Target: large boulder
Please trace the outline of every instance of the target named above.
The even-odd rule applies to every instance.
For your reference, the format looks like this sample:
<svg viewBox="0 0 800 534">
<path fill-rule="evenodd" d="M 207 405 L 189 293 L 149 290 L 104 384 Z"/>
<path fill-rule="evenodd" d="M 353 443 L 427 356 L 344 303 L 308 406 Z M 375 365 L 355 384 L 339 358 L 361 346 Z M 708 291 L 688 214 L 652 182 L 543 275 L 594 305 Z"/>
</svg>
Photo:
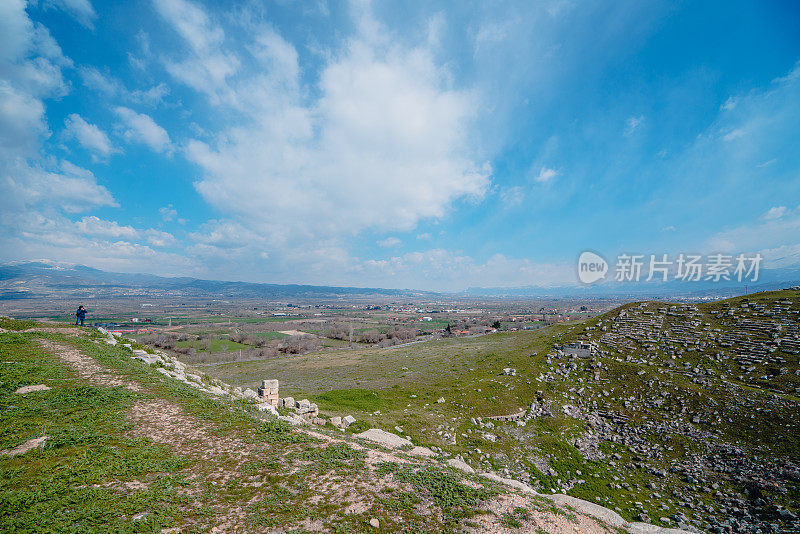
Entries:
<svg viewBox="0 0 800 534">
<path fill-rule="evenodd" d="M 400 448 L 406 446 L 413 446 L 412 442 L 398 435 L 377 428 L 373 428 L 354 435 L 355 437 L 369 440 L 393 449 Z"/>
</svg>

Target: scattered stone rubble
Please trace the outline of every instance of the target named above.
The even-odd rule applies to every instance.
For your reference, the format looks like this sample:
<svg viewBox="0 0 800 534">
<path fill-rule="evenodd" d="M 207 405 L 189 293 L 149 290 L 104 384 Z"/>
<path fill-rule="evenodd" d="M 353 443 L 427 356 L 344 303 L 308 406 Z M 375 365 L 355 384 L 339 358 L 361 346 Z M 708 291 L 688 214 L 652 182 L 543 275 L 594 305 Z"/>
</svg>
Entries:
<svg viewBox="0 0 800 534">
<path fill-rule="evenodd" d="M 281 399 L 279 395 L 279 380 L 264 380 L 256 392 L 250 388 L 233 387 L 219 380 L 186 372 L 185 364 L 160 350 L 153 353 L 144 350 L 132 348 L 132 343 L 122 343 L 120 344 L 132 351 L 132 357 L 152 366 L 156 366 L 156 370 L 165 376 L 214 396 L 253 401 L 258 410 L 268 412 L 294 425 L 303 424 L 325 425 L 329 421 L 319 416 L 318 406 L 307 399 L 296 401 L 291 397 Z M 343 418 L 334 417 L 329 420 L 334 427 L 345 429 L 357 420 L 349 415 Z M 122 341 L 102 328 L 97 329 L 106 336 L 106 342 L 110 345 L 117 345 Z M 277 411 L 279 407 L 293 412 L 283 416 Z"/>
</svg>

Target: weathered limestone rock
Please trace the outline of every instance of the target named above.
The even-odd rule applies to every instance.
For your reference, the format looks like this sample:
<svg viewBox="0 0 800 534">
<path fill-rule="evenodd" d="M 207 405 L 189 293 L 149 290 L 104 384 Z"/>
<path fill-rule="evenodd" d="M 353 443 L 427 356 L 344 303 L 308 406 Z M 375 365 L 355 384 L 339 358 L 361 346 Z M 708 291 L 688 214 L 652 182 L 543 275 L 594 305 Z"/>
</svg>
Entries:
<svg viewBox="0 0 800 534">
<path fill-rule="evenodd" d="M 353 436 L 359 438 L 366 439 L 393 449 L 400 448 L 406 446 L 412 446 L 412 442 L 406 439 L 381 429 L 373 428 Z"/>
<path fill-rule="evenodd" d="M 444 397 L 440 397 L 436 402 L 440 404 L 445 402 L 445 401 Z"/>
<path fill-rule="evenodd" d="M 636 522 L 628 524 L 628 529 L 631 534 L 688 534 L 688 531 L 680 529 L 666 528 L 646 523 Z"/>
<path fill-rule="evenodd" d="M 346 428 L 348 427 L 352 424 L 356 422 L 356 419 L 350 415 L 346 415 L 342 420 L 342 425 Z"/>
<path fill-rule="evenodd" d="M 14 393 L 21 394 L 26 394 L 32 392 L 50 390 L 51 388 L 43 384 L 38 384 L 40 385 L 35 385 L 25 386 L 18 388 Z"/>
<path fill-rule="evenodd" d="M 335 416 L 330 418 L 330 420 L 331 424 L 335 427 L 341 427 L 342 425 L 342 418 L 339 416 Z"/>
<path fill-rule="evenodd" d="M 263 402 L 259 404 L 258 403 L 257 407 L 259 411 L 267 411 L 277 416 L 278 414 L 277 410 L 271 403 L 265 402 Z"/>
<path fill-rule="evenodd" d="M 465 472 L 469 474 L 474 474 L 475 470 L 469 465 L 459 456 L 458 457 L 450 459 L 445 463 L 461 471 Z"/>
<path fill-rule="evenodd" d="M 283 399 L 282 400 L 282 407 L 289 408 L 295 408 L 295 399 L 292 397 L 287 397 Z"/>
<path fill-rule="evenodd" d="M 407 453 L 413 456 L 424 457 L 432 457 L 436 455 L 434 451 L 426 447 L 416 446 Z"/>
<path fill-rule="evenodd" d="M 544 495 L 557 504 L 562 505 L 569 505 L 577 511 L 597 518 L 609 525 L 618 528 L 625 528 L 628 523 L 618 513 L 594 503 L 566 495 L 562 494 Z"/>
<path fill-rule="evenodd" d="M 244 390 L 243 395 L 245 398 L 252 399 L 258 399 L 258 394 L 253 390 L 249 388 L 248 388 Z"/>
</svg>

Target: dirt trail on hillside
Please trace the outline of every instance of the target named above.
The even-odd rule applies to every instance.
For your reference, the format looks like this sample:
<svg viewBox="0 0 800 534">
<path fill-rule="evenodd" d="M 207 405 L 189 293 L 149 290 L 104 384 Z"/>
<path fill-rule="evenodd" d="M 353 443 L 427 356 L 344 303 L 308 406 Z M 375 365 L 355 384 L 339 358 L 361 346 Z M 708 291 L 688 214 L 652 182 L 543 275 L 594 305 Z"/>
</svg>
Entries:
<svg viewBox="0 0 800 534">
<path fill-rule="evenodd" d="M 229 432 L 220 436 L 214 425 L 185 412 L 181 406 L 162 398 L 138 401 L 129 411 L 128 420 L 133 423 L 132 436 L 146 437 L 172 448 L 180 455 L 201 461 L 184 471 L 188 480 L 195 482 L 181 492 L 190 497 L 195 508 L 205 504 L 198 500 L 204 486 L 222 487 L 234 480 L 237 485 L 258 488 L 265 483 L 264 476 L 245 469 L 247 462 L 258 459 L 267 452 L 274 452 L 277 445 L 247 442 Z M 509 493 L 500 495 L 485 503 L 483 509 L 493 513 L 476 515 L 468 532 L 487 533 L 605 534 L 615 532 L 590 517 L 575 513 L 543 511 L 531 498 Z M 301 432 L 318 438 L 322 443 L 305 443 L 300 446 L 306 450 L 339 442 L 366 453 L 366 469 L 356 476 L 341 478 L 331 473 L 319 476 L 310 476 L 305 479 L 320 500 L 332 499 L 352 503 L 346 508 L 354 513 L 366 512 L 371 508 L 377 494 L 387 487 L 397 488 L 390 478 L 375 477 L 374 467 L 383 461 L 406 464 L 413 461 L 389 452 L 376 450 L 336 437 L 296 428 Z M 38 338 L 41 346 L 65 362 L 83 378 L 94 384 L 107 387 L 120 386 L 133 391 L 144 391 L 143 385 L 123 377 L 67 344 Z M 231 503 L 214 503 L 218 513 L 205 519 L 209 523 L 192 527 L 211 528 L 213 532 L 261 532 L 264 528 L 256 528 L 248 522 L 248 506 L 265 496 L 260 495 L 247 502 Z M 507 528 L 501 524 L 503 516 L 525 507 L 528 515 L 518 528 Z M 285 472 L 291 473 L 304 467 L 303 462 L 286 456 L 294 447 L 285 446 Z M 324 530 L 320 521 L 304 527 Z"/>
<path fill-rule="evenodd" d="M 142 387 L 138 383 L 126 380 L 120 377 L 112 371 L 100 365 L 92 358 L 83 354 L 78 350 L 67 345 L 44 339 L 38 339 L 39 344 L 53 354 L 57 356 L 77 372 L 81 377 L 86 379 L 95 384 L 106 386 L 121 386 L 131 391 L 141 391 Z"/>
</svg>

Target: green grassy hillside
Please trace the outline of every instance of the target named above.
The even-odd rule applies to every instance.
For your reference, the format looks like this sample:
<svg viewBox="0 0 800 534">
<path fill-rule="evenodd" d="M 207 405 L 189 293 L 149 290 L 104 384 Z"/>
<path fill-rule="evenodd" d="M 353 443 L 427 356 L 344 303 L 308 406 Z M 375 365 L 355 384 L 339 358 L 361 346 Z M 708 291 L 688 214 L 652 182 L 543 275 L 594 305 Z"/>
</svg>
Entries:
<svg viewBox="0 0 800 534">
<path fill-rule="evenodd" d="M 70 327 L 29 329 L 30 324 L 5 320 L 0 335 L 0 532 L 452 532 L 466 529 L 478 532 L 511 531 L 519 527 L 553 533 L 553 526 L 602 533 L 614 532 L 589 517 L 574 514 L 539 497 L 512 495 L 508 488 L 474 475 L 467 475 L 433 460 L 413 456 L 345 436 L 330 427 L 313 432 L 298 429 L 256 410 L 254 403 L 229 397 L 215 398 L 163 375 L 164 367 L 133 360 L 131 351 L 119 345 L 109 346 L 98 332 Z"/>
<path fill-rule="evenodd" d="M 616 509 L 627 518 L 643 518 L 664 526 L 689 525 L 712 531 L 756 532 L 760 529 L 800 527 L 795 517 L 800 508 L 800 368 L 798 364 L 800 293 L 786 291 L 763 293 L 697 306 L 654 302 L 628 304 L 584 323 L 558 325 L 531 332 L 501 333 L 467 339 L 445 339 L 392 349 L 366 349 L 307 354 L 264 362 L 233 363 L 208 370 L 231 383 L 253 386 L 262 378 L 280 378 L 282 395 L 309 396 L 330 413 L 350 413 L 371 425 L 387 429 L 396 428 L 418 444 L 434 447 L 446 454 L 463 456 L 473 467 L 505 473 L 546 492 L 566 492 Z M 586 359 L 561 354 L 556 347 L 577 340 L 596 343 L 597 353 Z M 536 413 L 552 414 L 508 423 L 476 419 L 528 410 L 533 402 Z M 515 368 L 516 376 L 503 376 L 502 368 Z"/>
</svg>

